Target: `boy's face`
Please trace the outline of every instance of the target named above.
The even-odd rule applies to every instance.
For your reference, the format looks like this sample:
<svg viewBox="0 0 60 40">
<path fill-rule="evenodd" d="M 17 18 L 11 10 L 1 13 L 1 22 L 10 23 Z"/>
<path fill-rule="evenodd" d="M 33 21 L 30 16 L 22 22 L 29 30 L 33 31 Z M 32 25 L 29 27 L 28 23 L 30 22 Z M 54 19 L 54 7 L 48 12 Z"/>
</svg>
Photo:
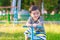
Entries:
<svg viewBox="0 0 60 40">
<path fill-rule="evenodd" d="M 39 10 L 36 10 L 31 12 L 31 16 L 34 20 L 34 21 L 38 20 L 38 19 L 40 15 L 40 14 Z"/>
</svg>

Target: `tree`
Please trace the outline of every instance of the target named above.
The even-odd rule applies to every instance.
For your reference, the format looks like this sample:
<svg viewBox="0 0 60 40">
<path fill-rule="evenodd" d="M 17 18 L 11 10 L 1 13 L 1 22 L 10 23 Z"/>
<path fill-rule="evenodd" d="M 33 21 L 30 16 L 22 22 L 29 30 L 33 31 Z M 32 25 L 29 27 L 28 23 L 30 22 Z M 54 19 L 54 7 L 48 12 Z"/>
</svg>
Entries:
<svg viewBox="0 0 60 40">
<path fill-rule="evenodd" d="M 58 6 L 58 0 L 44 0 L 44 6 L 45 8 L 48 12 L 49 13 L 53 10 Z"/>
<path fill-rule="evenodd" d="M 34 1 L 36 5 L 37 6 L 38 6 L 41 11 L 41 6 L 42 0 L 34 0 Z"/>
<path fill-rule="evenodd" d="M 55 12 L 58 13 L 59 13 L 60 9 L 60 0 L 58 0 L 58 5 L 55 9 Z"/>
<path fill-rule="evenodd" d="M 12 0 L 0 0 L 0 6 L 10 6 L 11 2 L 10 1 Z"/>
</svg>

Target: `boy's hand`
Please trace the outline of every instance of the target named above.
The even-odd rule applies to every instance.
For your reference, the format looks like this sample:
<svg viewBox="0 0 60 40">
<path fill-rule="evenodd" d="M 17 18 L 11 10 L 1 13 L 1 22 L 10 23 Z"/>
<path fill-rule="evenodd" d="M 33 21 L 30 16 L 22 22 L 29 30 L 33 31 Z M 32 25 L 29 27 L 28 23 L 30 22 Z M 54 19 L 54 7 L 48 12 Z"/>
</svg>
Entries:
<svg viewBox="0 0 60 40">
<path fill-rule="evenodd" d="M 34 27 L 38 26 L 36 25 L 38 24 L 33 24 Z"/>
<path fill-rule="evenodd" d="M 26 24 L 27 26 L 31 26 L 31 24 Z"/>
</svg>

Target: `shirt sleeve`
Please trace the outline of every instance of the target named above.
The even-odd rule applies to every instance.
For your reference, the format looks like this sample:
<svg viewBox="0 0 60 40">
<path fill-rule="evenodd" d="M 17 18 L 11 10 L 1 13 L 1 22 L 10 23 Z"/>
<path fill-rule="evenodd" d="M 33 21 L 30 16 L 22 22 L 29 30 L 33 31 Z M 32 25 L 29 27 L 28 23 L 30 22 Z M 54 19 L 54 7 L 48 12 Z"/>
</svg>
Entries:
<svg viewBox="0 0 60 40">
<path fill-rule="evenodd" d="M 43 26 L 44 20 L 43 16 L 41 16 L 40 15 L 39 24 Z"/>
<path fill-rule="evenodd" d="M 43 24 L 44 22 L 44 17 L 42 16 L 41 15 L 40 20 Z"/>
<path fill-rule="evenodd" d="M 29 17 L 29 19 L 27 21 L 26 25 L 29 24 L 31 24 L 31 17 Z"/>
</svg>

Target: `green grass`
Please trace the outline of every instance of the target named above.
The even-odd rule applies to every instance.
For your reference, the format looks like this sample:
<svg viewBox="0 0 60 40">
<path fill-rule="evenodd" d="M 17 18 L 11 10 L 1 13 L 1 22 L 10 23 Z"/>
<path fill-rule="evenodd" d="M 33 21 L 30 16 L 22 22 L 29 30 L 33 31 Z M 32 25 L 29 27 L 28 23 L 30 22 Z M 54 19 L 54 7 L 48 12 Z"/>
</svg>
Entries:
<svg viewBox="0 0 60 40">
<path fill-rule="evenodd" d="M 22 33 L 12 33 L 14 34 L 8 33 L 4 33 L 0 32 L 0 40 L 24 40 L 24 34 Z"/>
<path fill-rule="evenodd" d="M 44 14 L 44 20 L 47 21 L 60 21 L 60 14 L 57 14 L 57 13 L 53 15 L 49 14 Z"/>
<path fill-rule="evenodd" d="M 60 40 L 60 34 L 54 33 L 47 33 L 47 40 Z"/>
<path fill-rule="evenodd" d="M 2 14 L 0 17 L 0 20 L 7 20 L 7 16 L 5 15 L 3 16 Z"/>
<path fill-rule="evenodd" d="M 23 32 L 19 33 L 12 33 L 14 34 L 8 33 L 4 33 L 0 32 L 0 40 L 25 40 Z M 46 34 L 47 40 L 60 40 L 60 34 L 52 33 L 49 32 Z"/>
<path fill-rule="evenodd" d="M 24 33 L 25 30 L 28 30 L 24 28 L 22 28 L 23 24 L 19 24 L 17 25 L 15 24 L 14 27 L 12 27 L 13 26 L 13 24 L 4 24 L 4 25 L 3 24 L 0 24 L 1 27 L 0 27 L 0 40 L 25 40 Z M 44 26 L 46 31 L 46 38 L 47 40 L 60 40 L 60 31 L 59 30 L 60 30 L 60 25 L 59 24 L 46 24 Z M 5 26 L 4 26 L 5 25 Z"/>
</svg>

